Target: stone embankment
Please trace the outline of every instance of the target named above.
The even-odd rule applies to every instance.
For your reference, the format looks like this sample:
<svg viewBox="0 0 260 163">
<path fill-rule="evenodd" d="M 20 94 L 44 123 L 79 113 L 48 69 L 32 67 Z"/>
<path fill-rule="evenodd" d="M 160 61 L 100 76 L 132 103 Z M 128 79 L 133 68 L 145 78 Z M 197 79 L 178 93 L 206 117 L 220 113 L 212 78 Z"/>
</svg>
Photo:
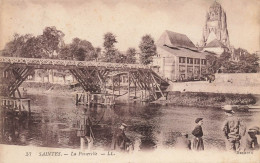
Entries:
<svg viewBox="0 0 260 163">
<path fill-rule="evenodd" d="M 239 94 L 259 94 L 260 96 L 260 83 L 249 83 L 247 84 L 227 82 L 214 82 L 210 83 L 207 81 L 195 81 L 193 82 L 171 82 L 171 85 L 168 90 L 171 91 L 190 92 L 195 92 L 214 93 L 220 93 Z"/>
</svg>

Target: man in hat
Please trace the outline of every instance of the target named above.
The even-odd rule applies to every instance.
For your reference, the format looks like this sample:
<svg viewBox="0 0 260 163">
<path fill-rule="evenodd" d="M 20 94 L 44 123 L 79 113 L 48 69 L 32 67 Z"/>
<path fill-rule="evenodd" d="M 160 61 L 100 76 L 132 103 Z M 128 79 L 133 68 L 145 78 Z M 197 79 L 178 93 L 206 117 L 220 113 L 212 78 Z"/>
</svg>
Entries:
<svg viewBox="0 0 260 163">
<path fill-rule="evenodd" d="M 126 135 L 125 134 L 125 130 L 127 126 L 125 123 L 122 123 L 120 127 L 116 130 L 113 136 L 112 143 L 112 144 L 111 148 L 115 150 L 122 151 L 126 151 L 129 146 L 130 146 L 131 142 L 129 138 L 128 139 Z"/>
<path fill-rule="evenodd" d="M 197 124 L 196 126 L 192 132 L 193 136 L 194 134 L 193 145 L 193 149 L 199 151 L 204 150 L 204 145 L 202 137 L 203 137 L 203 132 L 202 128 L 203 122 L 203 118 L 197 118 L 195 121 L 196 125 Z"/>
<path fill-rule="evenodd" d="M 256 135 L 259 135 L 260 134 L 259 129 L 259 127 L 255 127 L 257 126 L 250 128 L 247 133 L 246 135 L 241 138 L 241 151 L 250 151 L 259 149 L 259 147 Z"/>
<path fill-rule="evenodd" d="M 186 133 L 181 133 L 181 136 L 177 138 L 176 142 L 175 147 L 179 149 L 190 150 L 191 150 L 191 142 L 188 138 L 188 134 Z"/>
<path fill-rule="evenodd" d="M 233 110 L 231 105 L 225 105 L 224 108 L 223 108 L 227 117 L 224 123 L 223 129 L 224 135 L 226 138 L 225 142 L 226 146 L 226 150 L 231 150 L 238 151 L 240 146 L 240 141 L 241 137 L 245 134 L 246 127 L 245 126 L 241 120 L 234 116 L 235 112 Z"/>
</svg>

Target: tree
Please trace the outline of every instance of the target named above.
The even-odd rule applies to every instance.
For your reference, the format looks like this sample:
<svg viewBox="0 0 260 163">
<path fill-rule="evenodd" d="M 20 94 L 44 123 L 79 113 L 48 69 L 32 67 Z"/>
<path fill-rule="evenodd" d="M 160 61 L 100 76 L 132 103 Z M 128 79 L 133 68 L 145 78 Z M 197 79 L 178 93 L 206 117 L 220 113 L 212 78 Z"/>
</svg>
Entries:
<svg viewBox="0 0 260 163">
<path fill-rule="evenodd" d="M 105 50 L 104 52 L 105 56 L 104 61 L 109 62 L 115 62 L 117 57 L 119 56 L 115 56 L 118 54 L 118 50 L 114 47 L 114 44 L 117 43 L 116 36 L 113 34 L 109 32 L 105 34 L 104 37 L 104 41 L 103 45 Z"/>
<path fill-rule="evenodd" d="M 136 63 L 136 58 L 135 57 L 136 53 L 136 49 L 134 48 L 129 48 L 126 53 L 126 63 L 130 63 L 131 64 Z"/>
<path fill-rule="evenodd" d="M 210 55 L 206 55 L 207 64 L 206 67 L 208 71 L 209 74 L 213 74 L 217 72 L 217 70 L 221 67 L 221 63 L 220 65 L 218 58 L 213 54 L 208 54 Z"/>
<path fill-rule="evenodd" d="M 247 53 L 241 56 L 240 57 L 240 61 L 238 62 L 240 69 L 241 72 L 248 73 L 256 73 L 258 71 L 259 67 L 259 58 L 257 54 L 253 53 L 254 54 Z"/>
<path fill-rule="evenodd" d="M 101 48 L 100 47 L 96 47 L 95 50 L 95 55 L 96 59 L 100 58 L 101 56 Z"/>
<path fill-rule="evenodd" d="M 65 45 L 61 48 L 59 55 L 59 58 L 62 59 L 68 59 L 72 60 L 73 59 L 81 61 L 87 60 L 85 61 L 93 60 L 97 58 L 97 55 L 95 49 L 89 41 L 78 39 L 80 38 L 74 38 L 71 44 Z"/>
<path fill-rule="evenodd" d="M 63 37 L 65 36 L 63 32 L 59 30 L 55 29 L 57 28 L 53 26 L 54 27 L 46 27 L 43 31 L 43 33 L 39 38 L 41 41 L 42 48 L 47 55 L 51 58 L 53 58 L 54 51 L 56 51 L 58 53 L 61 48 L 64 44 Z"/>
<path fill-rule="evenodd" d="M 4 56 L 13 57 L 27 57 L 22 52 L 23 49 L 26 42 L 31 38 L 32 38 L 32 35 L 28 34 L 24 35 L 14 34 L 13 39 L 14 40 L 12 40 L 6 44 L 2 52 L 3 57 Z"/>
<path fill-rule="evenodd" d="M 153 58 L 151 58 L 157 54 L 157 53 L 155 44 L 153 39 L 150 35 L 147 35 L 143 36 L 141 41 L 139 45 L 139 46 L 141 53 L 140 58 L 140 62 L 145 65 L 150 64 L 153 60 Z"/>
<path fill-rule="evenodd" d="M 118 51 L 116 51 L 116 54 L 113 62 L 120 63 L 127 63 L 126 60 L 127 56 L 126 58 L 126 55 L 123 54 Z"/>
<path fill-rule="evenodd" d="M 259 68 L 259 62 L 258 64 L 259 58 L 257 55 L 258 54 L 251 54 L 244 49 L 240 48 L 239 49 L 235 49 L 234 54 L 234 55 L 238 55 L 240 58 L 238 62 L 233 62 L 235 61 L 230 60 L 231 54 L 227 52 L 222 53 L 219 58 L 213 55 L 208 55 L 206 56 L 207 64 L 207 68 L 209 73 L 217 73 L 221 66 L 222 66 L 225 68 L 223 72 L 226 73 L 254 73 L 258 72 Z"/>
<path fill-rule="evenodd" d="M 61 31 L 56 29 L 56 27 L 47 27 L 43 30 L 43 34 L 38 36 L 33 36 L 29 34 L 23 35 L 16 34 L 14 35 L 14 39 L 8 43 L 6 45 L 3 51 L 3 55 L 6 56 L 20 57 L 33 58 L 48 58 L 53 57 L 54 51 L 58 52 L 60 48 L 63 44 L 63 39 L 64 35 Z"/>
<path fill-rule="evenodd" d="M 49 58 L 49 56 L 43 49 L 41 36 L 35 37 L 34 36 L 32 37 L 26 41 L 26 42 L 23 46 L 21 53 L 21 57 L 32 58 Z"/>
</svg>

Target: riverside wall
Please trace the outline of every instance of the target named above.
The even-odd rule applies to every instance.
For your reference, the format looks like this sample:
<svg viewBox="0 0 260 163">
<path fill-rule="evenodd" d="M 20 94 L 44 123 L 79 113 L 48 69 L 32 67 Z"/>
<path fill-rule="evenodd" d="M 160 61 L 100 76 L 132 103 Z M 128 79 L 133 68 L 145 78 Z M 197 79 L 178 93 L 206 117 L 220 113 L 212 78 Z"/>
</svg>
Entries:
<svg viewBox="0 0 260 163">
<path fill-rule="evenodd" d="M 214 81 L 210 83 L 207 81 L 203 81 L 183 82 L 173 82 L 169 83 L 171 84 L 169 88 L 168 89 L 169 91 L 192 92 L 199 92 L 218 93 L 222 93 L 243 94 L 260 94 L 260 73 L 240 73 L 226 74 L 222 73 L 220 74 L 215 74 L 215 79 Z"/>
</svg>

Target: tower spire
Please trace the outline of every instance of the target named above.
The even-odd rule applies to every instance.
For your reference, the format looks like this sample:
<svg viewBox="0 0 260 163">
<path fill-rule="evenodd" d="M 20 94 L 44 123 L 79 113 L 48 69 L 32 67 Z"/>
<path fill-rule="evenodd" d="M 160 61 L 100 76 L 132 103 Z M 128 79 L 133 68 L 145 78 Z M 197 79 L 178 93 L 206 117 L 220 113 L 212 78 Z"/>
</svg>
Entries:
<svg viewBox="0 0 260 163">
<path fill-rule="evenodd" d="M 211 41 L 207 38 L 212 38 L 208 36 L 215 35 L 216 37 L 216 39 L 226 46 L 229 47 L 229 37 L 227 28 L 226 15 L 226 14 L 221 6 L 217 1 L 218 0 L 214 0 L 213 4 L 210 7 L 208 12 L 207 13 L 206 18 L 206 22 L 204 26 L 202 42 L 201 45 L 205 45 L 204 46 L 210 42 Z"/>
</svg>

